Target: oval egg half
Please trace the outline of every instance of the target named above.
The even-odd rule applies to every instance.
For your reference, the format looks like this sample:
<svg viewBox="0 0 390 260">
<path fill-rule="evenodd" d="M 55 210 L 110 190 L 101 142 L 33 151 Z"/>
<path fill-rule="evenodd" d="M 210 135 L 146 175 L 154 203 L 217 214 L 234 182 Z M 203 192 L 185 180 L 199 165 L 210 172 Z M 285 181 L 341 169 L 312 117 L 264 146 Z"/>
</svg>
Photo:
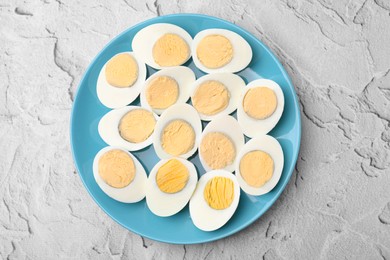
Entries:
<svg viewBox="0 0 390 260">
<path fill-rule="evenodd" d="M 158 116 L 148 109 L 136 106 L 127 106 L 122 108 L 111 110 L 100 119 L 98 126 L 98 132 L 103 141 L 112 146 L 119 146 L 131 151 L 136 151 L 144 148 L 150 145 L 153 140 L 155 126 L 158 120 Z M 134 114 L 134 118 L 128 118 L 132 121 L 125 122 L 126 115 L 132 116 L 130 115 L 135 112 L 138 113 Z M 121 132 L 121 124 L 128 124 L 123 126 L 123 132 Z"/>
<path fill-rule="evenodd" d="M 207 171 L 219 169 L 223 169 L 232 172 L 234 171 L 235 163 L 238 154 L 245 142 L 244 136 L 240 127 L 236 119 L 228 115 L 220 115 L 208 123 L 203 132 L 200 138 L 199 149 L 199 155 L 200 161 L 205 170 Z"/>
<path fill-rule="evenodd" d="M 163 69 L 155 73 L 147 79 L 143 88 L 141 91 L 140 100 L 143 107 L 153 110 L 156 114 L 160 115 L 166 109 L 174 104 L 186 103 L 190 95 L 190 87 L 195 80 L 195 74 L 190 68 L 182 66 L 172 67 Z"/>
<path fill-rule="evenodd" d="M 139 55 L 146 64 L 156 69 L 160 69 L 173 66 L 180 66 L 190 59 L 191 55 L 190 47 L 192 42 L 192 37 L 185 30 L 178 26 L 166 23 L 157 23 L 148 26 L 140 30 L 134 37 L 132 41 L 132 50 Z"/>
<path fill-rule="evenodd" d="M 129 152 L 119 147 L 108 146 L 100 150 L 96 155 L 93 162 L 93 174 L 96 182 L 101 189 L 105 193 L 110 197 L 118 201 L 125 203 L 135 203 L 145 198 L 147 177 L 145 170 L 139 161 Z M 124 169 L 129 169 L 130 170 L 124 173 Z M 122 185 L 119 188 L 118 185 Z"/>
<path fill-rule="evenodd" d="M 230 73 L 216 73 L 203 76 L 198 79 L 192 84 L 191 91 L 192 91 L 191 98 L 191 102 L 199 114 L 201 119 L 205 121 L 209 121 L 219 115 L 228 115 L 235 111 L 238 105 L 242 89 L 245 87 L 245 82 L 240 76 Z"/>
<path fill-rule="evenodd" d="M 204 72 L 209 73 L 225 72 L 234 73 L 242 70 L 248 66 L 252 59 L 252 49 L 248 42 L 238 34 L 232 31 L 224 29 L 207 29 L 202 31 L 201 31 L 195 36 L 191 47 L 193 60 L 196 66 L 197 67 Z"/>
<path fill-rule="evenodd" d="M 108 61 L 102 68 L 99 74 L 96 87 L 97 95 L 102 104 L 109 108 L 119 108 L 127 105 L 134 101 L 138 96 L 143 86 L 147 74 L 145 65 L 141 60 L 139 56 L 133 52 L 123 52 L 117 54 Z M 108 81 L 107 76 L 108 74 L 110 77 L 111 85 Z M 129 70 L 123 70 L 124 66 Z M 126 83 L 131 85 L 125 87 Z M 111 84 L 119 84 L 116 86 Z"/>
<path fill-rule="evenodd" d="M 236 211 L 239 202 L 240 194 L 240 190 L 238 182 L 235 175 L 225 170 L 215 170 L 206 173 L 200 177 L 198 184 L 189 204 L 190 215 L 193 222 L 196 227 L 204 231 L 213 231 L 220 228 L 226 224 Z"/>
<path fill-rule="evenodd" d="M 283 91 L 277 83 L 271 80 L 265 79 L 259 79 L 251 82 L 243 89 L 241 95 L 237 110 L 237 118 L 245 135 L 252 138 L 266 134 L 272 130 L 281 118 L 284 108 L 284 98 Z M 256 117 L 258 115 L 264 117 L 260 119 Z M 257 93 L 254 91 L 261 90 Z"/>
<path fill-rule="evenodd" d="M 239 152 L 235 167 L 235 172 L 238 181 L 243 191 L 251 195 L 262 195 L 271 191 L 277 184 L 281 176 L 284 164 L 284 157 L 282 147 L 276 139 L 268 135 L 263 135 L 249 140 Z"/>
<path fill-rule="evenodd" d="M 174 215 L 183 209 L 188 202 L 194 191 L 195 190 L 198 178 L 195 166 L 190 162 L 184 159 L 176 157 L 168 159 L 164 159 L 160 161 L 154 166 L 149 175 L 148 179 L 146 195 L 146 201 L 149 208 L 155 215 L 163 217 Z"/>
</svg>

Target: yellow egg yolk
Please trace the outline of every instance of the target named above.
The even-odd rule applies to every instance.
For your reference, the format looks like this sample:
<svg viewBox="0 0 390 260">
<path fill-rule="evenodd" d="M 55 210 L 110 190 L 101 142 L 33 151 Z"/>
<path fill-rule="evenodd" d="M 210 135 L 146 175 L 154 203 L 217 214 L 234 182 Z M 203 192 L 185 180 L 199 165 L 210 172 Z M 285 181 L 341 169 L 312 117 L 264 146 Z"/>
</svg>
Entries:
<svg viewBox="0 0 390 260">
<path fill-rule="evenodd" d="M 201 83 L 196 90 L 192 99 L 193 104 L 197 111 L 203 114 L 208 115 L 214 115 L 224 110 L 228 105 L 230 97 L 230 93 L 227 89 L 221 82 L 212 80 Z"/>
<path fill-rule="evenodd" d="M 274 169 L 274 162 L 270 155 L 267 153 L 259 150 L 255 150 L 247 153 L 242 158 L 239 165 L 240 169 L 240 173 L 242 177 L 248 185 L 252 186 L 257 188 L 262 186 L 268 181 L 272 178 Z"/>
<path fill-rule="evenodd" d="M 174 120 L 167 124 L 167 125 L 164 129 L 161 137 L 161 141 L 163 149 L 169 154 L 175 156 L 177 156 L 188 153 L 194 146 L 195 142 L 195 134 L 194 130 L 190 124 L 183 120 Z"/>
<path fill-rule="evenodd" d="M 212 169 L 223 169 L 228 165 L 232 164 L 236 155 L 235 147 L 232 141 L 225 134 L 218 132 L 210 132 L 204 136 L 201 142 L 200 148 L 200 152 L 203 159 L 206 164 Z"/>
<path fill-rule="evenodd" d="M 275 111 L 277 107 L 277 99 L 276 95 L 274 91 L 267 87 L 256 87 L 248 90 L 244 97 L 243 104 L 244 111 L 251 117 L 255 119 L 265 119 L 271 116 Z"/>
<path fill-rule="evenodd" d="M 186 185 L 188 181 L 189 177 L 189 171 L 185 165 L 176 159 L 171 159 L 161 166 L 158 170 L 156 176 L 156 181 L 157 185 L 161 191 L 169 194 L 176 193 L 182 190 Z"/>
<path fill-rule="evenodd" d="M 150 106 L 155 109 L 163 109 L 167 108 L 172 105 L 177 101 L 179 94 L 179 87 L 177 81 L 172 78 L 168 76 L 159 76 L 152 80 L 148 85 L 145 92 L 147 101 Z"/>
<path fill-rule="evenodd" d="M 188 45 L 184 39 L 177 35 L 170 33 L 165 34 L 156 41 L 153 47 L 152 54 L 155 61 L 158 65 L 163 66 L 178 66 L 183 64 L 188 58 L 190 54 L 190 50 Z"/>
<path fill-rule="evenodd" d="M 111 85 L 115 87 L 121 88 L 130 87 L 135 83 L 138 77 L 138 65 L 134 58 L 130 54 L 122 53 L 124 54 L 119 54 L 110 59 L 107 63 L 105 69 L 105 74 L 107 82 Z"/>
<path fill-rule="evenodd" d="M 139 143 L 144 141 L 153 133 L 156 122 L 155 118 L 151 112 L 144 109 L 134 109 L 125 114 L 120 121 L 119 126 L 119 132 L 122 138 L 129 142 L 134 143 Z"/>
<path fill-rule="evenodd" d="M 221 35 L 208 35 L 201 40 L 198 45 L 196 51 L 197 56 L 200 62 L 206 67 L 212 69 L 223 67 L 231 61 L 233 57 L 233 47 L 230 41 L 225 36 Z"/>
<path fill-rule="evenodd" d="M 234 197 L 234 184 L 232 180 L 228 178 L 224 177 L 215 177 L 210 179 L 206 185 L 204 191 L 204 198 L 208 205 L 212 208 L 218 210 L 222 210 L 228 208 L 232 204 Z"/>
<path fill-rule="evenodd" d="M 98 165 L 98 172 L 100 177 L 109 185 L 115 188 L 122 188 L 127 186 L 134 180 L 135 176 L 135 166 L 132 158 L 125 152 L 121 150 L 115 149 L 109 151 L 105 153 L 99 158 Z"/>
</svg>

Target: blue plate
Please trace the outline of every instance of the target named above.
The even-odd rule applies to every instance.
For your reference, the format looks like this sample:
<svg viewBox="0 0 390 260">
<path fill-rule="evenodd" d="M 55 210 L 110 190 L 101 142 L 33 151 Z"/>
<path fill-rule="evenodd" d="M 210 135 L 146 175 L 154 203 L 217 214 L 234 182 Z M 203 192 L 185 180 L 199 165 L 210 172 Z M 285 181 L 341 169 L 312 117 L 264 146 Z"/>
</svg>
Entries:
<svg viewBox="0 0 390 260">
<path fill-rule="evenodd" d="M 270 50 L 260 41 L 248 32 L 229 22 L 213 17 L 196 14 L 178 14 L 154 18 L 138 24 L 120 34 L 107 45 L 97 56 L 88 68 L 81 82 L 74 102 L 71 119 L 71 143 L 73 155 L 78 172 L 85 186 L 98 205 L 112 218 L 124 227 L 131 231 L 148 238 L 159 241 L 180 244 L 188 244 L 208 242 L 228 236 L 241 230 L 256 220 L 269 209 L 282 192 L 290 178 L 296 162 L 299 150 L 301 133 L 301 126 L 299 109 L 297 97 L 288 75 L 280 63 Z M 285 96 L 285 106 L 283 115 L 277 126 L 269 133 L 281 143 L 284 152 L 285 162 L 284 169 L 280 180 L 276 187 L 266 195 L 258 196 L 250 196 L 241 191 L 241 198 L 236 212 L 230 221 L 220 229 L 212 232 L 204 232 L 196 228 L 192 222 L 189 213 L 188 205 L 180 212 L 173 216 L 165 218 L 158 217 L 151 213 L 146 204 L 145 200 L 134 204 L 126 204 L 118 202 L 110 198 L 99 188 L 94 179 L 92 171 L 92 165 L 95 154 L 106 145 L 97 133 L 99 119 L 110 110 L 99 102 L 96 92 L 96 84 L 99 72 L 105 63 L 117 53 L 131 50 L 131 43 L 134 36 L 140 29 L 155 23 L 172 23 L 183 28 L 193 36 L 202 30 L 210 28 L 221 28 L 233 31 L 245 38 L 251 46 L 253 51 L 253 58 L 249 66 L 238 74 L 247 82 L 260 78 L 267 78 L 276 81 L 281 87 Z M 149 172 L 158 161 L 158 159 L 151 145 L 147 148 L 133 153 Z M 199 176 L 203 174 L 204 170 L 199 161 L 198 154 L 190 158 L 199 170 Z M 198 77 L 203 75 L 190 60 L 186 65 L 192 68 Z M 148 68 L 148 75 L 154 74 L 155 70 Z M 139 99 L 131 104 L 139 105 Z"/>
</svg>

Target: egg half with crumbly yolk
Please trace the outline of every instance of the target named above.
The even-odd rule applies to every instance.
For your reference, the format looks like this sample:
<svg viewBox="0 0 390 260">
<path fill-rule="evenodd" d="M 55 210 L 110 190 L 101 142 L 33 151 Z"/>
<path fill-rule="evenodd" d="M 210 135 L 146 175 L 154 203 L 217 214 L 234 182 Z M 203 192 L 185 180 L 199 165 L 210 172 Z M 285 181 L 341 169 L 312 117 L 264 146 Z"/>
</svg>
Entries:
<svg viewBox="0 0 390 260">
<path fill-rule="evenodd" d="M 139 56 L 133 52 L 123 52 L 117 54 L 110 58 L 102 68 L 99 74 L 96 87 L 97 95 L 101 103 L 108 108 L 119 108 L 128 105 L 136 99 L 140 93 L 146 78 L 146 67 L 144 62 L 142 62 Z"/>
<path fill-rule="evenodd" d="M 93 162 L 93 174 L 96 182 L 103 192 L 107 194 L 110 197 L 118 201 L 125 203 L 134 203 L 143 199 L 146 194 L 146 189 L 147 175 L 141 163 L 130 153 L 122 148 L 111 146 L 107 146 L 99 151 L 96 155 Z"/>
<path fill-rule="evenodd" d="M 192 37 L 185 30 L 178 26 L 172 24 L 162 23 L 156 23 L 146 27 L 137 32 L 132 41 L 132 50 L 139 55 L 146 64 L 156 69 L 159 69 L 181 65 L 188 61 L 191 56 L 191 51 Z"/>
<path fill-rule="evenodd" d="M 171 157 L 173 158 L 160 160 L 153 168 L 150 173 L 148 178 L 146 196 L 146 201 L 149 208 L 156 216 L 167 217 L 176 214 L 184 208 L 195 190 L 198 178 L 195 166 L 190 162 L 184 159 L 176 157 Z"/>
<path fill-rule="evenodd" d="M 236 176 L 230 172 L 223 170 L 213 170 L 202 175 L 199 181 L 196 189 L 190 201 L 189 207 L 191 219 L 196 227 L 204 231 L 212 231 L 220 228 L 227 223 L 230 218 L 232 217 L 238 206 L 240 195 L 240 188 Z"/>
</svg>

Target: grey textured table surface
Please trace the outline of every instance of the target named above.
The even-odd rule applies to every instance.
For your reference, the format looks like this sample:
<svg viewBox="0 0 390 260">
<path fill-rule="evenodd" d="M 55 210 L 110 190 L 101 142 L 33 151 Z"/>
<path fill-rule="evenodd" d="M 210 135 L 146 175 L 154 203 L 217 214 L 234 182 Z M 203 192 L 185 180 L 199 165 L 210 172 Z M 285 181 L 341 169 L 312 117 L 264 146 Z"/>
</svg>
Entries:
<svg viewBox="0 0 390 260">
<path fill-rule="evenodd" d="M 219 258 L 256 259 L 390 259 L 390 12 L 390 0 L 315 0 L 247 1 L 241 0 L 187 1 L 158 0 L 154 1 L 67 1 L 63 0 L 21 1 L 0 0 L 0 259 L 52 259 L 56 258 L 93 259 L 125 258 L 154 259 L 215 259 Z M 296 169 L 286 189 L 275 205 L 255 223 L 240 233 L 216 242 L 194 246 L 171 245 L 148 240 L 125 230 L 109 218 L 90 198 L 75 171 L 69 145 L 69 119 L 74 94 L 84 71 L 93 58 L 110 39 L 133 24 L 155 16 L 179 12 L 190 12 L 208 14 L 226 19 L 250 31 L 270 47 L 282 62 L 292 78 L 301 103 L 302 119 L 302 146 Z"/>
</svg>

